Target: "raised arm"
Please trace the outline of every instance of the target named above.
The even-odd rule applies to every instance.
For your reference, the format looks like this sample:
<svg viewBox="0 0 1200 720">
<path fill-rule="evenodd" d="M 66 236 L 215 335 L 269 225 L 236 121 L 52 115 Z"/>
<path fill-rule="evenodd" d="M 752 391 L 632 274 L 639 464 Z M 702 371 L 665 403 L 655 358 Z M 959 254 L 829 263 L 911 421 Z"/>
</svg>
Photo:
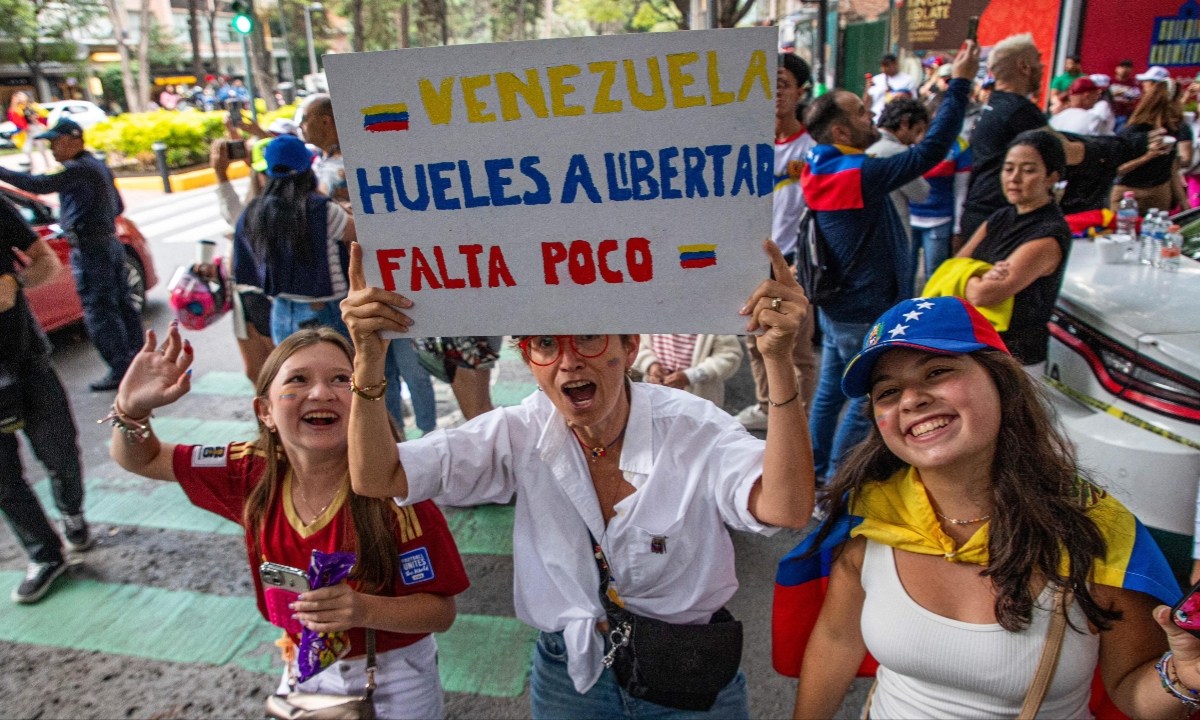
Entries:
<svg viewBox="0 0 1200 720">
<path fill-rule="evenodd" d="M 342 314 L 356 349 L 353 378 L 354 394 L 352 398 L 349 425 L 349 460 L 351 483 L 355 492 L 365 496 L 406 498 L 409 492 L 407 476 L 401 463 L 384 402 L 365 399 L 364 395 L 382 397 L 389 340 L 380 336 L 383 331 L 408 332 L 412 320 L 395 307 L 408 308 L 413 304 L 401 295 L 380 289 L 367 287 L 362 265 L 362 248 L 355 242 L 350 245 L 349 295 L 341 304 Z"/>
<path fill-rule="evenodd" d="M 154 480 L 176 481 L 173 465 L 174 444 L 162 443 L 154 434 L 150 425 L 152 412 L 177 400 L 190 390 L 190 366 L 193 359 L 191 344 L 180 337 L 177 321 L 172 321 L 166 340 L 158 350 L 156 335 L 152 329 L 146 331 L 146 341 L 126 372 L 117 393 L 110 417 L 115 417 L 110 450 L 111 457 L 126 470 Z"/>
<path fill-rule="evenodd" d="M 0 179 L 22 190 L 40 195 L 56 193 L 73 182 L 77 171 L 68 165 L 61 172 L 39 175 L 32 175 L 0 167 Z"/>
<path fill-rule="evenodd" d="M 814 464 L 811 445 L 807 442 L 797 442 L 795 438 L 807 438 L 809 434 L 807 417 L 799 400 L 799 391 L 792 362 L 793 348 L 800 323 L 811 310 L 809 303 L 778 247 L 768 239 L 763 246 L 770 258 L 775 279 L 765 281 L 758 286 L 740 313 L 750 316 L 746 331 L 764 330 L 755 342 L 763 358 L 770 390 L 766 446 L 762 476 L 752 489 L 749 499 L 749 510 L 761 523 L 798 529 L 805 527 L 810 519 L 814 504 Z"/>
</svg>

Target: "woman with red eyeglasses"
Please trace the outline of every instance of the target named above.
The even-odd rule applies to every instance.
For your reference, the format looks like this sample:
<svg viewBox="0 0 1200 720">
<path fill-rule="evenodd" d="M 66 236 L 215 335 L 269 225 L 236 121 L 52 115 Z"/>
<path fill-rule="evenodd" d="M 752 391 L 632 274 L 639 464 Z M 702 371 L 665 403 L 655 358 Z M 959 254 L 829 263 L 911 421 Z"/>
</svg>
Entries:
<svg viewBox="0 0 1200 720">
<path fill-rule="evenodd" d="M 541 631 L 533 656 L 531 683 L 532 717 L 746 718 L 749 714 L 744 677 L 740 671 L 741 627 L 724 607 L 737 588 L 730 529 L 770 534 L 778 527 L 803 528 L 811 517 L 814 490 L 812 453 L 791 359 L 795 334 L 810 307 L 777 247 L 766 242 L 776 279 L 761 282 L 742 309 L 748 332 L 764 332 L 759 339 L 771 390 L 767 441 L 757 439 L 715 405 L 676 388 L 628 381 L 626 374 L 637 356 L 640 336 L 594 334 L 517 336 L 516 343 L 541 389 L 518 406 L 495 409 L 460 426 L 399 445 L 392 440 L 380 389 L 388 343 L 380 331 L 409 332 L 408 298 L 364 284 L 360 247 L 351 248 L 350 292 L 341 309 L 357 349 L 350 423 L 351 482 L 356 493 L 374 497 L 393 497 L 403 506 L 429 498 L 452 506 L 517 501 L 513 534 L 514 600 L 518 617 Z"/>
</svg>

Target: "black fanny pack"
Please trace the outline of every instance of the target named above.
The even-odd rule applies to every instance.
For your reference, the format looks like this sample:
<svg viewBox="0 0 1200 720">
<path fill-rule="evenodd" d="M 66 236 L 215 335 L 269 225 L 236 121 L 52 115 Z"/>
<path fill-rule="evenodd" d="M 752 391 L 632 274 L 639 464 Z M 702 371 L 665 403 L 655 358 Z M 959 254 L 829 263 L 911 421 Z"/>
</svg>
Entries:
<svg viewBox="0 0 1200 720">
<path fill-rule="evenodd" d="M 605 665 L 613 669 L 619 685 L 634 697 L 675 709 L 706 712 L 713 706 L 719 693 L 736 677 L 740 664 L 743 641 L 743 627 L 725 607 L 717 611 L 708 624 L 690 625 L 673 624 L 632 613 L 618 606 L 607 593 L 611 575 L 607 561 L 599 545 L 593 537 L 594 556 L 600 571 L 600 597 L 608 618 L 611 648 L 604 658 Z"/>
</svg>

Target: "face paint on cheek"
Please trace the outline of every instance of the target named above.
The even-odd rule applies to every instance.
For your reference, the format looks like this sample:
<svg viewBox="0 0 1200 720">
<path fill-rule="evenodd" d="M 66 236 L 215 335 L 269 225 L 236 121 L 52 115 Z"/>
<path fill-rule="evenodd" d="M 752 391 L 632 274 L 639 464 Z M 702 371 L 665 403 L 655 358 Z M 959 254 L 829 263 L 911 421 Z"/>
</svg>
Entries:
<svg viewBox="0 0 1200 720">
<path fill-rule="evenodd" d="M 283 393 L 278 396 L 278 400 L 292 400 L 296 399 L 297 395 L 296 393 Z"/>
<path fill-rule="evenodd" d="M 620 358 L 613 358 L 607 361 L 607 366 L 611 368 L 615 368 L 623 362 Z"/>
</svg>

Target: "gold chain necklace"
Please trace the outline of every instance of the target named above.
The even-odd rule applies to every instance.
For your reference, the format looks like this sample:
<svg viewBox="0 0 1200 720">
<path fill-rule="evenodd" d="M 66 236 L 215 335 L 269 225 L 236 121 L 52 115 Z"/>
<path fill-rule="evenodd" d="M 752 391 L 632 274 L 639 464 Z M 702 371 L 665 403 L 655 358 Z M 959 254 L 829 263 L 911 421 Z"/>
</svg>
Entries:
<svg viewBox="0 0 1200 720">
<path fill-rule="evenodd" d="M 936 515 L 943 520 L 953 525 L 966 525 L 973 524 L 985 521 L 991 519 L 991 514 L 984 515 L 973 519 L 961 519 L 951 518 L 942 514 L 942 513 L 935 511 Z"/>
</svg>

